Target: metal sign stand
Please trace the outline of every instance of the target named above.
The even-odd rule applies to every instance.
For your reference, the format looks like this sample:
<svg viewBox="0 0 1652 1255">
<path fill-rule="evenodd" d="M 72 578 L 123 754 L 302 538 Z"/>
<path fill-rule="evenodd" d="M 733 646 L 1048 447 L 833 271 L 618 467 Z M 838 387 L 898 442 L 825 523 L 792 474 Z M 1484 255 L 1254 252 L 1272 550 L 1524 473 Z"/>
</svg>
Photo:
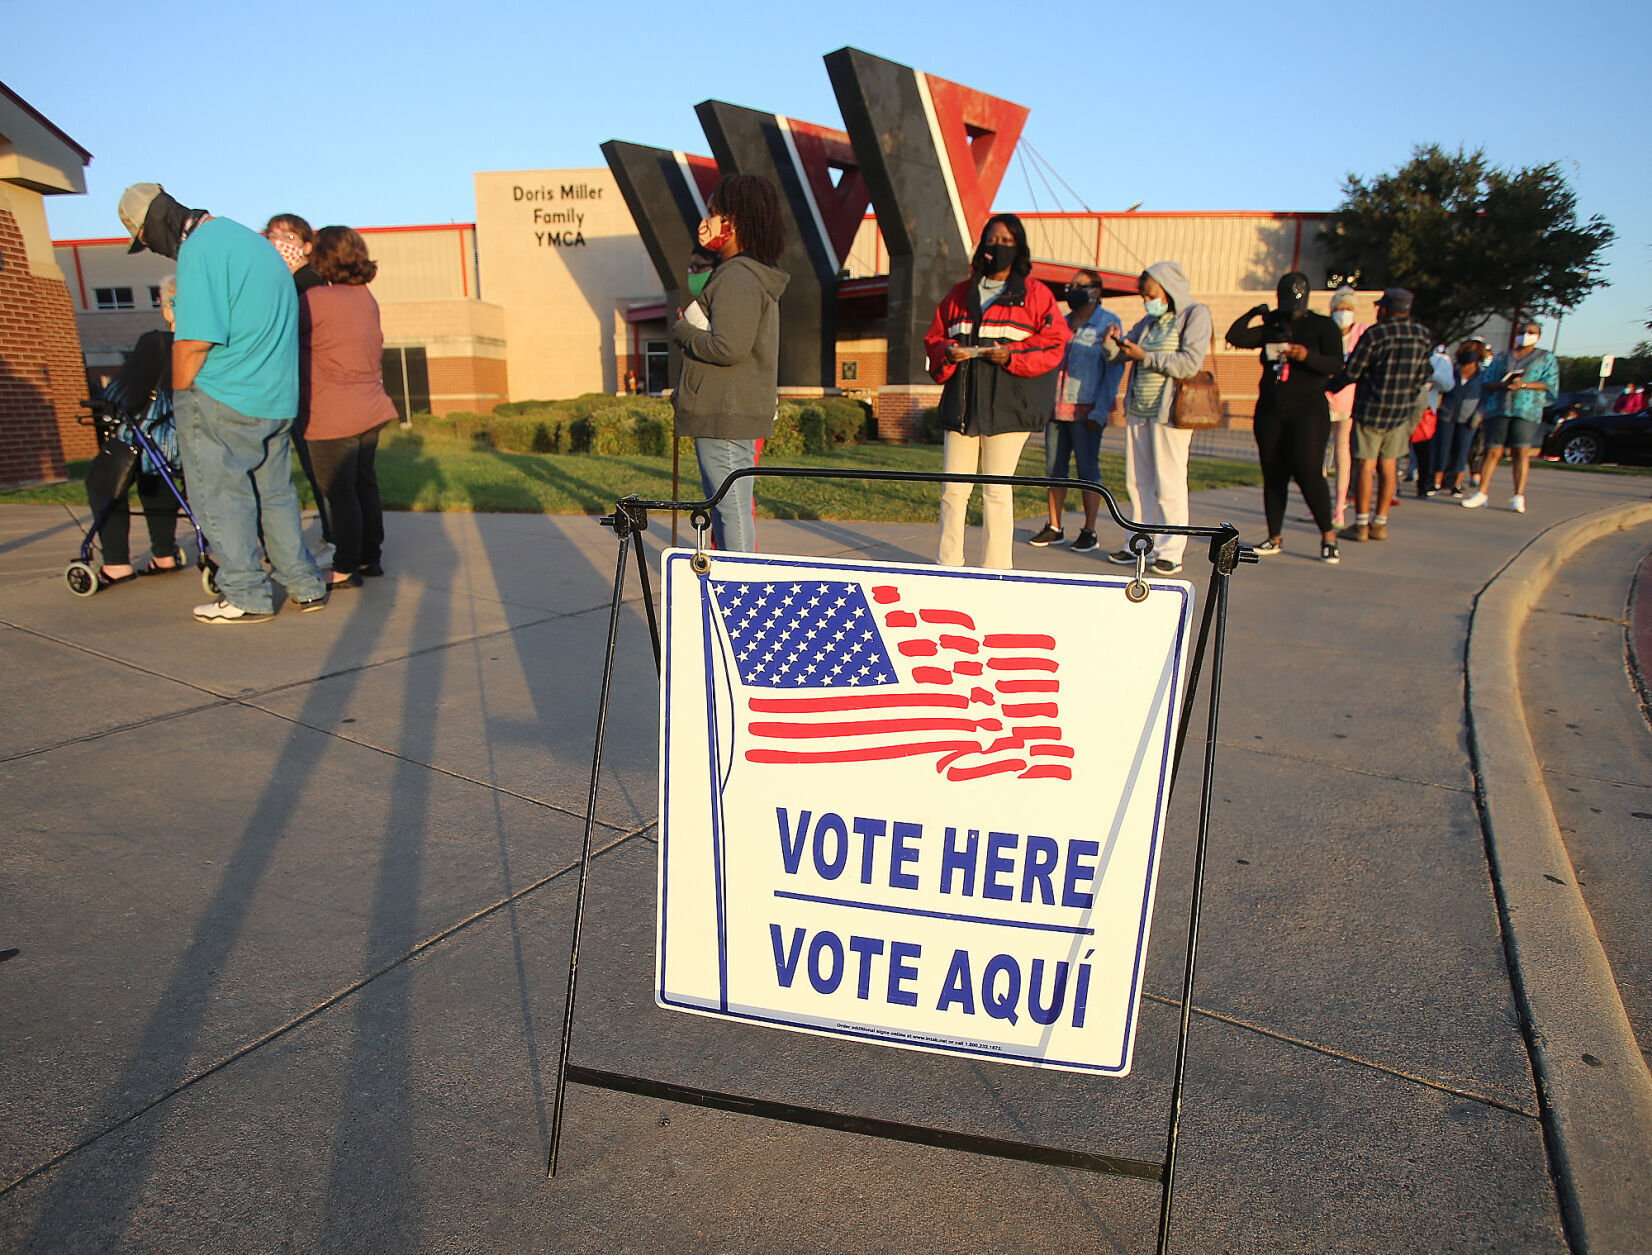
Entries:
<svg viewBox="0 0 1652 1255">
<path fill-rule="evenodd" d="M 1156 1248 L 1158 1255 L 1168 1252 L 1209 829 L 1224 652 L 1229 578 L 1240 562 L 1257 562 L 1257 554 L 1241 545 L 1235 526 L 1147 526 L 1124 517 L 1110 491 L 1098 483 L 1065 478 L 793 468 L 749 468 L 731 473 L 711 499 L 695 502 L 624 499 L 601 522 L 615 530 L 619 543 L 596 725 L 554 1094 L 547 1176 L 556 1176 L 568 1082 L 861 1135 L 1159 1182 L 1161 1195 Z M 1131 534 L 1129 546 L 1136 556 L 1136 576 L 1125 589 L 1128 600 L 1138 602 L 1150 595 L 1145 573 L 1155 534 L 1208 538 L 1211 575 L 1195 650 L 1191 662 L 1172 768 L 1172 789 L 1176 783 L 1206 652 L 1210 654 L 1208 714 L 1173 1081 L 1164 1161 L 1146 1161 L 982 1136 L 778 1102 L 584 1067 L 570 1062 L 582 927 L 591 862 L 597 800 L 628 556 L 634 556 L 657 669 L 661 662 L 661 641 L 647 561 L 641 540 L 650 510 L 688 511 L 702 547 L 695 564 L 706 563 L 703 542 L 711 511 L 739 478 L 814 478 L 1051 487 L 1099 492 L 1113 521 Z"/>
</svg>

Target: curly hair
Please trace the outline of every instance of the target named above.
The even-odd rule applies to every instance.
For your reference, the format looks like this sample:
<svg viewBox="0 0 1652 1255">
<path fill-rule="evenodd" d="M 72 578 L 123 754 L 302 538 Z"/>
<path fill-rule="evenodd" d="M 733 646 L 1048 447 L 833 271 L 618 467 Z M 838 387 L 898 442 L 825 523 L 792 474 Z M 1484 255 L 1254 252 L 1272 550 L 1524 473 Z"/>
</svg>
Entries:
<svg viewBox="0 0 1652 1255">
<path fill-rule="evenodd" d="M 315 232 L 307 220 L 295 214 L 281 213 L 273 216 L 269 219 L 262 233 L 267 237 L 272 231 L 281 228 L 292 232 L 305 244 L 313 244 L 315 240 Z"/>
<path fill-rule="evenodd" d="M 311 262 L 316 271 L 329 283 L 348 285 L 364 285 L 372 282 L 377 272 L 377 264 L 369 257 L 366 244 L 358 232 L 346 226 L 333 225 L 321 228 L 316 234 L 314 251 Z"/>
<path fill-rule="evenodd" d="M 733 226 L 742 251 L 765 265 L 775 266 L 784 245 L 785 231 L 778 195 L 772 183 L 762 176 L 734 174 L 722 178 L 708 201 L 708 209 L 729 219 Z"/>
</svg>

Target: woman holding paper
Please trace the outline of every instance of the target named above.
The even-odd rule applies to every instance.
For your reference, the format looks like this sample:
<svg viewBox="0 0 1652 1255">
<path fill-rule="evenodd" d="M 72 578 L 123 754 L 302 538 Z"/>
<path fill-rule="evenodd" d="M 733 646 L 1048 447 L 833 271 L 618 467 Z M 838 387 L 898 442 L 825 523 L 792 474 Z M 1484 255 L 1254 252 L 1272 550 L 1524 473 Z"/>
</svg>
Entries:
<svg viewBox="0 0 1652 1255">
<path fill-rule="evenodd" d="M 1041 430 L 1055 403 L 1056 372 L 1072 333 L 1047 285 L 1031 277 L 1032 263 L 1024 228 L 1017 216 L 1003 213 L 988 220 L 973 256 L 970 276 L 954 287 L 940 303 L 925 339 L 931 376 L 944 386 L 939 414 L 944 432 L 943 471 L 1012 476 L 1030 432 Z M 1012 489 L 1007 485 L 983 485 L 984 568 L 1011 569 L 1014 520 Z M 964 526 L 973 484 L 943 484 L 940 506 L 939 564 L 950 566 L 964 565 Z"/>
</svg>

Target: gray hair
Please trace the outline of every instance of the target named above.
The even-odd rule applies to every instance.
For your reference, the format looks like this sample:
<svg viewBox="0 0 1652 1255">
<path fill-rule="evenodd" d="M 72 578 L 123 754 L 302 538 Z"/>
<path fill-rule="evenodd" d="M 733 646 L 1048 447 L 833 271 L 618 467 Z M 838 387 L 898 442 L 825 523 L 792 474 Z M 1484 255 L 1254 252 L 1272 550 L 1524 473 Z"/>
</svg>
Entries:
<svg viewBox="0 0 1652 1255">
<path fill-rule="evenodd" d="M 1341 305 L 1355 306 L 1357 302 L 1357 293 L 1350 285 L 1341 285 L 1333 294 L 1330 303 L 1330 307 L 1333 311 Z"/>
<path fill-rule="evenodd" d="M 159 291 L 163 303 L 169 303 L 176 299 L 177 289 L 177 279 L 176 274 L 168 274 L 160 280 Z"/>
</svg>

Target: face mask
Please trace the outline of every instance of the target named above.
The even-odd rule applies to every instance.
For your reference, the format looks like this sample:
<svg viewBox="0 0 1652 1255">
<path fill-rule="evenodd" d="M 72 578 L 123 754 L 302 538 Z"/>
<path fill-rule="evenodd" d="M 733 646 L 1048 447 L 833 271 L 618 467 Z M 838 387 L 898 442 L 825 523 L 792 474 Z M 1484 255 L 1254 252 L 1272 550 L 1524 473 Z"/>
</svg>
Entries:
<svg viewBox="0 0 1652 1255">
<path fill-rule="evenodd" d="M 728 244 L 733 235 L 733 230 L 726 218 L 719 214 L 709 214 L 700 224 L 697 233 L 698 243 L 706 250 L 716 253 Z"/>
<path fill-rule="evenodd" d="M 1144 300 L 1145 313 L 1151 318 L 1159 318 L 1169 311 L 1168 301 L 1158 298 Z"/>
<path fill-rule="evenodd" d="M 711 271 L 700 271 L 687 274 L 687 289 L 691 296 L 699 297 L 705 288 L 711 276 Z"/>
<path fill-rule="evenodd" d="M 282 257 L 290 272 L 295 273 L 306 264 L 306 258 L 302 244 L 285 238 L 272 238 L 271 243 Z"/>
<path fill-rule="evenodd" d="M 1076 311 L 1090 304 L 1093 298 L 1093 289 L 1082 287 L 1068 287 L 1064 299 L 1069 308 Z"/>
<path fill-rule="evenodd" d="M 1347 331 L 1353 324 L 1355 320 L 1354 312 L 1346 309 L 1342 309 L 1332 312 L 1331 318 L 1340 330 Z"/>
<path fill-rule="evenodd" d="M 1530 347 L 1536 344 L 1540 338 L 1538 334 L 1529 332 L 1521 333 L 1517 343 L 1521 347 Z"/>
<path fill-rule="evenodd" d="M 183 242 L 194 228 L 207 215 L 205 210 L 185 208 L 163 191 L 150 203 L 142 229 L 145 247 L 157 254 L 172 260 L 177 258 Z"/>
<path fill-rule="evenodd" d="M 981 275 L 993 275 L 1008 269 L 1012 265 L 1015 258 L 1016 248 L 1014 244 L 985 244 L 978 248 L 973 260 L 975 270 Z"/>
</svg>

